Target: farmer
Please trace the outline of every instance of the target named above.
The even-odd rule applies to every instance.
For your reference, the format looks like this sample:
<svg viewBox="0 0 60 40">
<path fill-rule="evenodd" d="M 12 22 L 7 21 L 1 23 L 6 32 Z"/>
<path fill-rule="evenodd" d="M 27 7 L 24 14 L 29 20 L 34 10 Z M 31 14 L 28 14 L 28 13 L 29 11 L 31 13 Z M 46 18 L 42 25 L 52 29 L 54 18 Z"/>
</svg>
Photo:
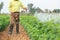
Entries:
<svg viewBox="0 0 60 40">
<path fill-rule="evenodd" d="M 26 6 L 25 8 L 21 1 L 17 0 L 14 0 L 10 2 L 9 7 L 9 11 L 11 12 L 10 21 L 10 27 L 9 34 L 12 34 L 14 24 L 16 24 L 16 32 L 17 34 L 20 33 L 19 30 L 19 17 L 20 13 L 19 10 L 20 12 L 20 7 L 25 10 L 27 10 Z"/>
</svg>

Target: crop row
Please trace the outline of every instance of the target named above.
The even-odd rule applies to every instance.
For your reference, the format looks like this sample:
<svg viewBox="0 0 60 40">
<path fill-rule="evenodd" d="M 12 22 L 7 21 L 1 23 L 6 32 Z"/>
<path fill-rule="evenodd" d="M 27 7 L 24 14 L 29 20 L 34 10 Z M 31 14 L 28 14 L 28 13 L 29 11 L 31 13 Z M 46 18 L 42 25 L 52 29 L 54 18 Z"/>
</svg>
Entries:
<svg viewBox="0 0 60 40">
<path fill-rule="evenodd" d="M 34 17 L 32 16 L 21 16 L 20 18 L 20 22 L 24 27 L 26 29 L 29 36 L 31 40 L 60 40 L 60 24 L 57 24 L 52 21 L 42 22 L 41 22 Z"/>
<path fill-rule="evenodd" d="M 6 30 L 4 29 L 8 26 L 9 22 L 9 16 L 5 15 L 0 15 L 0 31 Z"/>
</svg>

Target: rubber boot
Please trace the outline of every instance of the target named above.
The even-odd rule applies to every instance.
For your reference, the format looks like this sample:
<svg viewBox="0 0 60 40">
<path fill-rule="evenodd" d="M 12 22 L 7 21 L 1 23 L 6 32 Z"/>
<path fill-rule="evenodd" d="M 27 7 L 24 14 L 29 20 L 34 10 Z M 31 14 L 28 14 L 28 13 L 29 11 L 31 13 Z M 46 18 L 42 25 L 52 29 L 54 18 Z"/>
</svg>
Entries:
<svg viewBox="0 0 60 40">
<path fill-rule="evenodd" d="M 13 24 L 11 24 L 10 27 L 9 34 L 12 34 L 13 28 Z"/>
<path fill-rule="evenodd" d="M 19 30 L 19 24 L 16 24 L 16 33 L 19 34 L 20 33 Z"/>
</svg>

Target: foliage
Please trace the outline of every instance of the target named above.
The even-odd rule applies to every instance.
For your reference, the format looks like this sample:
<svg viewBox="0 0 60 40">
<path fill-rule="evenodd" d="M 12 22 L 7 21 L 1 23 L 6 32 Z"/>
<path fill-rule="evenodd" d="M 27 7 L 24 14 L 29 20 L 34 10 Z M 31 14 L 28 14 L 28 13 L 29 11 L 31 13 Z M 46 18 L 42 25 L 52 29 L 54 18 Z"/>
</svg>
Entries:
<svg viewBox="0 0 60 40">
<path fill-rule="evenodd" d="M 20 18 L 20 22 L 24 27 L 28 33 L 31 39 L 32 40 L 60 40 L 60 24 L 56 24 L 52 22 L 54 21 L 43 22 L 39 22 L 35 17 L 31 16 L 21 16 Z"/>
<path fill-rule="evenodd" d="M 1 2 L 0 7 L 0 12 L 1 10 L 2 9 L 4 4 L 2 3 L 4 2 Z"/>
<path fill-rule="evenodd" d="M 29 13 L 33 15 L 34 15 L 34 14 L 36 10 L 33 6 L 33 4 L 31 3 L 27 5 L 28 7 Z"/>
<path fill-rule="evenodd" d="M 54 9 L 53 12 L 56 13 L 60 13 L 60 9 Z"/>
<path fill-rule="evenodd" d="M 8 26 L 9 22 L 9 16 L 7 15 L 0 15 L 0 31 L 2 31 Z"/>
</svg>

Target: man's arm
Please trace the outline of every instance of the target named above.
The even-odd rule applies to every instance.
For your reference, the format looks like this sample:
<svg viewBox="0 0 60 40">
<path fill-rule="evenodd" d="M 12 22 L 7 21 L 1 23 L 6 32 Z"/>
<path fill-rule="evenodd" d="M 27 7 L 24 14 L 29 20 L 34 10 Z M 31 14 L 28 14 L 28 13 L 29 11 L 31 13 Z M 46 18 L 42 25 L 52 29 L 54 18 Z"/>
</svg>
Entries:
<svg viewBox="0 0 60 40">
<path fill-rule="evenodd" d="M 25 7 L 22 3 L 21 1 L 20 3 L 20 7 L 25 10 L 27 11 L 27 7 Z"/>
</svg>

